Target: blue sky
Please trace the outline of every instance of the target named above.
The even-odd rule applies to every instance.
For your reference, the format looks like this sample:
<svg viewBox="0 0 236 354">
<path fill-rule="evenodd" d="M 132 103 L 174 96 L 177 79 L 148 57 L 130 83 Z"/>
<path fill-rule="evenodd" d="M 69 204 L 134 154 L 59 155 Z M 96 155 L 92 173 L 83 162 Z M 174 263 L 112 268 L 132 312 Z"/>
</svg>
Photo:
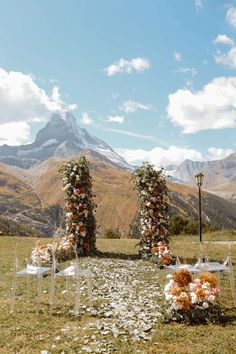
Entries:
<svg viewBox="0 0 236 354">
<path fill-rule="evenodd" d="M 86 128 L 88 132 L 104 140 L 132 163 L 145 159 L 157 165 L 182 162 L 185 158 L 200 160 L 223 158 L 236 149 L 236 2 L 219 0 L 125 0 L 66 0 L 35 1 L 29 0 L 0 0 L 0 129 L 0 143 L 17 144 L 31 142 L 38 129 L 44 125 L 53 111 L 64 108 L 72 110 L 80 126 Z"/>
</svg>

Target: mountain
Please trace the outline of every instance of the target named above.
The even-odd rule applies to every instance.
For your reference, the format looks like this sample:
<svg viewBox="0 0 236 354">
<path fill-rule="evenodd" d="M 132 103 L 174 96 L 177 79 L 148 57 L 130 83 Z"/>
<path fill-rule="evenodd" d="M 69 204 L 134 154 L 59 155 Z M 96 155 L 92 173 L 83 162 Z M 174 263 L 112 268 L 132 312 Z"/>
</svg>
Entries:
<svg viewBox="0 0 236 354">
<path fill-rule="evenodd" d="M 128 170 L 132 170 L 132 167 L 120 156 L 103 141 L 91 135 L 84 129 L 82 129 L 78 126 L 74 117 L 70 112 L 52 114 L 50 121 L 38 133 L 34 142 L 30 144 L 18 146 L 12 146 L 4 145 L 0 146 L 0 161 L 8 165 L 15 166 L 24 169 L 29 169 L 52 157 L 60 157 L 66 159 L 79 153 L 84 150 L 90 150 L 98 155 L 102 159 L 107 159 L 112 163 L 120 167 Z"/>
<path fill-rule="evenodd" d="M 0 212 L 12 220 L 27 225 L 36 230 L 41 235 L 49 235 L 53 234 L 54 228 L 54 221 L 50 216 L 50 209 L 57 203 L 63 207 L 65 203 L 64 201 L 65 193 L 62 189 L 62 177 L 58 171 L 61 165 L 66 161 L 61 158 L 53 157 L 40 164 L 24 172 L 21 177 L 24 181 L 17 178 L 9 173 L 10 167 L 6 166 L 8 172 L 4 174 L 4 163 L 0 167 L 2 174 L 1 179 L 10 184 L 7 187 L 2 184 L 0 188 L 1 197 Z M 90 168 L 93 181 L 93 190 L 96 195 L 97 210 L 96 215 L 99 224 L 103 230 L 110 228 L 119 228 L 123 235 L 128 235 L 129 229 L 135 218 L 137 208 L 136 193 L 130 180 L 131 176 L 130 172 L 113 165 L 97 159 L 93 155 L 90 150 L 84 151 L 91 164 Z M 236 228 L 236 205 L 226 200 L 215 195 L 203 191 L 202 196 L 202 214 L 203 220 L 218 227 L 232 228 Z M 170 199 L 170 215 L 180 214 L 187 218 L 192 218 L 197 219 L 198 215 L 198 191 L 196 187 L 187 186 L 182 184 L 169 182 L 168 184 Z M 17 174 L 19 169 L 12 169 L 12 174 Z M 3 207 L 8 201 L 8 213 Z M 18 186 L 11 193 L 12 184 Z M 80 156 L 79 155 L 71 156 L 76 159 Z M 19 198 L 20 205 L 16 204 Z M 8 197 L 13 193 L 11 198 Z"/>
<path fill-rule="evenodd" d="M 0 216 L 1 214 L 0 229 L 1 232 L 8 230 L 8 234 L 12 234 L 13 230 L 15 235 L 24 233 L 27 235 L 31 233 L 39 235 L 48 235 L 52 234 L 53 228 L 53 224 L 48 211 L 44 210 L 41 200 L 32 188 L 32 187 L 27 184 L 23 181 L 10 173 L 4 171 L 4 164 L 1 164 L 0 169 Z"/>
<path fill-rule="evenodd" d="M 91 162 L 91 173 L 93 180 L 93 189 L 96 195 L 97 211 L 96 215 L 99 223 L 103 229 L 115 227 L 119 227 L 122 232 L 127 233 L 130 225 L 133 221 L 137 208 L 136 193 L 131 182 L 131 173 L 101 161 L 94 160 L 89 150 L 86 156 Z M 58 203 L 63 207 L 65 194 L 61 187 L 61 177 L 57 171 L 63 162 L 52 158 L 31 170 L 30 182 L 33 188 L 45 206 Z M 203 191 L 202 196 L 202 212 L 203 220 L 218 227 L 236 228 L 236 205 L 221 198 L 213 194 Z M 170 191 L 170 215 L 180 214 L 188 218 L 198 219 L 198 192 L 197 187 L 188 186 L 178 183 L 168 182 L 168 187 Z"/>
<path fill-rule="evenodd" d="M 227 157 L 223 159 L 211 161 L 200 162 L 198 161 L 186 160 L 175 169 L 173 176 L 179 180 L 185 183 L 195 184 L 195 176 L 198 172 L 202 172 L 205 175 L 203 188 L 210 192 L 211 192 L 227 199 L 236 202 L 236 153 L 232 153 Z"/>
</svg>

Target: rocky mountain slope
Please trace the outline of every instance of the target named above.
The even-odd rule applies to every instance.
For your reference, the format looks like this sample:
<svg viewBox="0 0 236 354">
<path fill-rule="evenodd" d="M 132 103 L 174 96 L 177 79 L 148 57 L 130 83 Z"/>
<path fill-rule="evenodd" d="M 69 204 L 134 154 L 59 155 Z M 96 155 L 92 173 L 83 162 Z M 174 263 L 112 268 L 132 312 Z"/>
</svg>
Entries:
<svg viewBox="0 0 236 354">
<path fill-rule="evenodd" d="M 127 162 L 103 141 L 88 134 L 86 130 L 82 129 L 78 126 L 74 117 L 70 112 L 66 112 L 53 114 L 46 126 L 39 131 L 34 142 L 30 144 L 18 146 L 12 146 L 4 145 L 0 146 L 0 161 L 8 165 L 18 167 L 24 169 L 29 169 L 52 157 L 68 158 L 79 153 L 84 150 L 90 150 L 97 154 L 103 158 L 108 160 L 112 163 L 130 171 L 132 168 Z"/>
<path fill-rule="evenodd" d="M 195 180 L 194 176 L 199 172 L 201 172 L 205 175 L 204 184 L 204 188 L 210 192 L 218 195 L 231 201 L 236 202 L 236 153 L 232 153 L 227 157 L 223 159 L 219 160 L 201 162 L 197 161 L 188 160 L 188 159 L 178 166 L 173 173 L 174 177 L 181 181 L 185 183 L 195 184 Z"/>
</svg>

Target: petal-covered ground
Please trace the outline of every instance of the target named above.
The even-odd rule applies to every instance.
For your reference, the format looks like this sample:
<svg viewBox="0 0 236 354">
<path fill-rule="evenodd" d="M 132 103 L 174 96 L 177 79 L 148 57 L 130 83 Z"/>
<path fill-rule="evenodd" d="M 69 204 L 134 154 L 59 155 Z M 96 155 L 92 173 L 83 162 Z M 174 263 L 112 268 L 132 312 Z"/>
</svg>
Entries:
<svg viewBox="0 0 236 354">
<path fill-rule="evenodd" d="M 92 272 L 92 302 L 90 302 L 87 293 L 87 282 L 85 278 L 81 283 L 81 299 L 79 312 L 77 316 L 82 317 L 86 315 L 92 315 L 91 320 L 87 324 L 90 330 L 91 335 L 87 335 L 83 342 L 84 346 L 81 348 L 83 352 L 109 353 L 113 351 L 112 338 L 120 338 L 123 342 L 132 341 L 147 341 L 151 339 L 152 332 L 160 314 L 160 306 L 161 288 L 158 283 L 158 270 L 157 266 L 147 261 L 135 260 L 103 259 L 92 259 L 83 259 L 82 268 L 89 268 Z M 73 296 L 76 292 L 76 283 L 71 283 L 70 291 Z M 66 290 L 62 290 L 63 295 Z"/>
</svg>

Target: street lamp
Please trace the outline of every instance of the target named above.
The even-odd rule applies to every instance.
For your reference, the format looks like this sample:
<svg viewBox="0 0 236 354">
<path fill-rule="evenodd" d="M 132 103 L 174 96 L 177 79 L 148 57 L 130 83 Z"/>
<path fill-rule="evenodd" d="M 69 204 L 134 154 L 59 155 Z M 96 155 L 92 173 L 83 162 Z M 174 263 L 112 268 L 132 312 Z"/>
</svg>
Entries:
<svg viewBox="0 0 236 354">
<path fill-rule="evenodd" d="M 195 176 L 197 186 L 198 184 L 199 192 L 199 231 L 200 243 L 202 243 L 202 228 L 201 211 L 201 187 L 203 183 L 204 179 L 204 174 L 201 173 L 201 172 L 196 175 Z"/>
</svg>

